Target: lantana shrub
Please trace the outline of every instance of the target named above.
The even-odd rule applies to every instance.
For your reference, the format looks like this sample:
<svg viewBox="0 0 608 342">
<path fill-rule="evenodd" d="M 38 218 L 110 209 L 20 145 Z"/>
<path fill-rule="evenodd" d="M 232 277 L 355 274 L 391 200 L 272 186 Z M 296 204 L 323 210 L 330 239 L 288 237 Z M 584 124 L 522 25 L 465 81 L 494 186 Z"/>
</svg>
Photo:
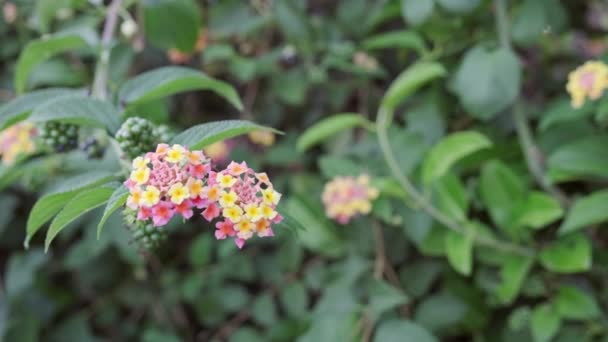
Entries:
<svg viewBox="0 0 608 342">
<path fill-rule="evenodd" d="M 4 0 L 1 5 L 0 165 L 0 340 L 243 341 L 427 341 L 605 341 L 608 337 L 607 203 L 608 155 L 608 43 L 608 7 L 604 1 L 508 0 L 382 0 L 372 1 L 226 0 L 218 1 L 174 0 L 40 1 Z"/>
</svg>

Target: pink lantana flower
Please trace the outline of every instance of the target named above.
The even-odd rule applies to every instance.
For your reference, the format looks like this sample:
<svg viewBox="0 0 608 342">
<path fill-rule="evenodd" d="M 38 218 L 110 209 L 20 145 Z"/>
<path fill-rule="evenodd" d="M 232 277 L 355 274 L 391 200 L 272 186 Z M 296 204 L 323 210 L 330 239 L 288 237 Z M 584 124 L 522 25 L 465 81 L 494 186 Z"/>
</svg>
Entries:
<svg viewBox="0 0 608 342">
<path fill-rule="evenodd" d="M 226 220 L 227 221 L 223 221 L 217 222 L 215 226 L 216 226 L 217 230 L 215 231 L 215 235 L 216 239 L 221 240 L 225 239 L 227 237 L 231 237 L 235 236 L 236 233 L 234 229 L 234 225 L 230 222 Z"/>
<path fill-rule="evenodd" d="M 152 218 L 154 226 L 163 226 L 167 224 L 171 219 L 175 213 L 175 209 L 174 205 L 170 202 L 165 201 L 161 201 L 156 205 L 152 208 Z"/>
<path fill-rule="evenodd" d="M 340 176 L 327 183 L 324 188 L 322 196 L 322 201 L 325 206 L 326 214 L 329 218 L 335 219 L 339 224 L 347 224 L 354 216 L 370 214 L 372 205 L 372 201 L 378 197 L 379 193 L 377 189 L 370 185 L 370 178 L 366 175 L 362 175 L 357 178 L 346 176 Z"/>
</svg>

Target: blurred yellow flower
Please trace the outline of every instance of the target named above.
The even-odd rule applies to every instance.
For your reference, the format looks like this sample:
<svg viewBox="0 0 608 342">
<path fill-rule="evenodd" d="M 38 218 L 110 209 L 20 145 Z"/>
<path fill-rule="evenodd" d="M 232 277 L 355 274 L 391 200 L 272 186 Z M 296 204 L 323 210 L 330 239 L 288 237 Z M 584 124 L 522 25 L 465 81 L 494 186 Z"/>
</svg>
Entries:
<svg viewBox="0 0 608 342">
<path fill-rule="evenodd" d="M 587 97 L 591 100 L 596 100 L 600 98 L 607 87 L 608 89 L 608 66 L 602 62 L 598 61 L 588 61 L 570 73 L 568 77 L 567 90 L 571 97 L 571 103 L 574 108 L 581 108 L 584 104 Z"/>
<path fill-rule="evenodd" d="M 275 136 L 273 132 L 265 130 L 259 130 L 248 133 L 248 136 L 251 142 L 255 144 L 267 147 L 273 145 L 275 141 Z"/>
<path fill-rule="evenodd" d="M 2 164 L 9 166 L 15 163 L 15 162 L 19 156 L 31 154 L 35 151 L 36 147 L 34 140 L 37 134 L 37 130 L 33 124 L 28 122 L 20 122 L 6 129 L 0 133 L 0 153 L 2 156 Z"/>
</svg>

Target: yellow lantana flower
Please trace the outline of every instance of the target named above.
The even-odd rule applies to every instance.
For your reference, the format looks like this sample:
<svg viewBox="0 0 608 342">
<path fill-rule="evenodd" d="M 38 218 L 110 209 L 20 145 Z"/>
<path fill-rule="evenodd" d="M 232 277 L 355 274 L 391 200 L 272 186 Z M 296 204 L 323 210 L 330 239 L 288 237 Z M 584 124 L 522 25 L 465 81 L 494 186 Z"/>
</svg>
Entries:
<svg viewBox="0 0 608 342">
<path fill-rule="evenodd" d="M 186 184 L 186 186 L 188 189 L 191 198 L 195 198 L 201 196 L 203 192 L 203 188 L 204 189 L 202 180 L 199 179 L 189 178 Z"/>
<path fill-rule="evenodd" d="M 216 179 L 217 183 L 223 188 L 227 188 L 233 186 L 237 180 L 233 177 L 231 175 L 225 174 L 217 174 Z"/>
<path fill-rule="evenodd" d="M 172 163 L 181 163 L 185 158 L 186 151 L 184 147 L 180 145 L 176 144 L 170 148 L 165 159 L 166 160 Z"/>
<path fill-rule="evenodd" d="M 238 195 L 233 191 L 229 191 L 231 192 L 223 192 L 220 196 L 220 197 L 219 201 L 221 206 L 225 208 L 234 206 L 237 200 L 238 200 Z"/>
<path fill-rule="evenodd" d="M 130 175 L 130 179 L 134 182 L 139 185 L 141 185 L 145 183 L 149 180 L 150 173 L 150 169 L 146 167 L 147 168 L 136 169 L 132 171 Z"/>
<path fill-rule="evenodd" d="M 186 187 L 181 183 L 177 183 L 172 185 L 169 189 L 167 193 L 170 197 L 171 202 L 172 202 L 179 205 L 180 204 L 186 199 L 190 197 L 190 194 L 188 188 Z"/>
<path fill-rule="evenodd" d="M 273 189 L 270 188 L 262 190 L 263 199 L 265 204 L 270 205 L 277 205 L 281 197 L 281 194 L 277 192 Z"/>
<path fill-rule="evenodd" d="M 251 203 L 253 204 L 249 204 L 244 207 L 245 215 L 251 222 L 256 222 L 263 218 L 263 214 L 261 208 L 257 206 L 258 205 Z"/>
<path fill-rule="evenodd" d="M 235 223 L 235 224 L 240 222 L 242 218 L 243 212 L 241 208 L 237 206 L 233 206 L 233 207 L 226 208 L 222 211 L 222 215 L 228 219 L 233 223 Z"/>
<path fill-rule="evenodd" d="M 156 205 L 160 200 L 160 193 L 159 189 L 154 186 L 147 186 L 146 190 L 143 192 L 141 202 L 144 205 L 150 207 Z"/>
</svg>

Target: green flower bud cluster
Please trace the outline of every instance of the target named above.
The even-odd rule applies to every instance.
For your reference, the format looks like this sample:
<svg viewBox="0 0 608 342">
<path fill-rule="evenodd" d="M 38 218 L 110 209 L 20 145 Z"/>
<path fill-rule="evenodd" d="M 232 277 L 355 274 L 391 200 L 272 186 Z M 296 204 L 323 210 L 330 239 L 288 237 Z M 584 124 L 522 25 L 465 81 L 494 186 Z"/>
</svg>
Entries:
<svg viewBox="0 0 608 342">
<path fill-rule="evenodd" d="M 123 212 L 124 221 L 127 227 L 131 232 L 133 236 L 133 240 L 143 249 L 148 250 L 158 249 L 166 239 L 168 235 L 164 227 L 156 227 L 149 222 L 146 222 L 136 219 L 137 211 L 127 208 Z"/>
<path fill-rule="evenodd" d="M 157 126 L 148 120 L 138 117 L 131 117 L 124 122 L 116 134 L 116 139 L 120 147 L 127 157 L 133 159 L 144 154 L 155 150 L 157 144 L 168 141 L 170 137 L 168 127 L 163 125 Z"/>
<path fill-rule="evenodd" d="M 44 123 L 40 129 L 40 138 L 43 143 L 54 151 L 59 152 L 66 152 L 78 148 L 79 127 L 73 124 L 49 121 Z"/>
<path fill-rule="evenodd" d="M 174 134 L 172 133 L 168 125 L 161 125 L 157 126 L 157 132 L 160 138 L 160 142 L 164 143 L 168 143 L 171 138 L 172 138 Z"/>
</svg>

